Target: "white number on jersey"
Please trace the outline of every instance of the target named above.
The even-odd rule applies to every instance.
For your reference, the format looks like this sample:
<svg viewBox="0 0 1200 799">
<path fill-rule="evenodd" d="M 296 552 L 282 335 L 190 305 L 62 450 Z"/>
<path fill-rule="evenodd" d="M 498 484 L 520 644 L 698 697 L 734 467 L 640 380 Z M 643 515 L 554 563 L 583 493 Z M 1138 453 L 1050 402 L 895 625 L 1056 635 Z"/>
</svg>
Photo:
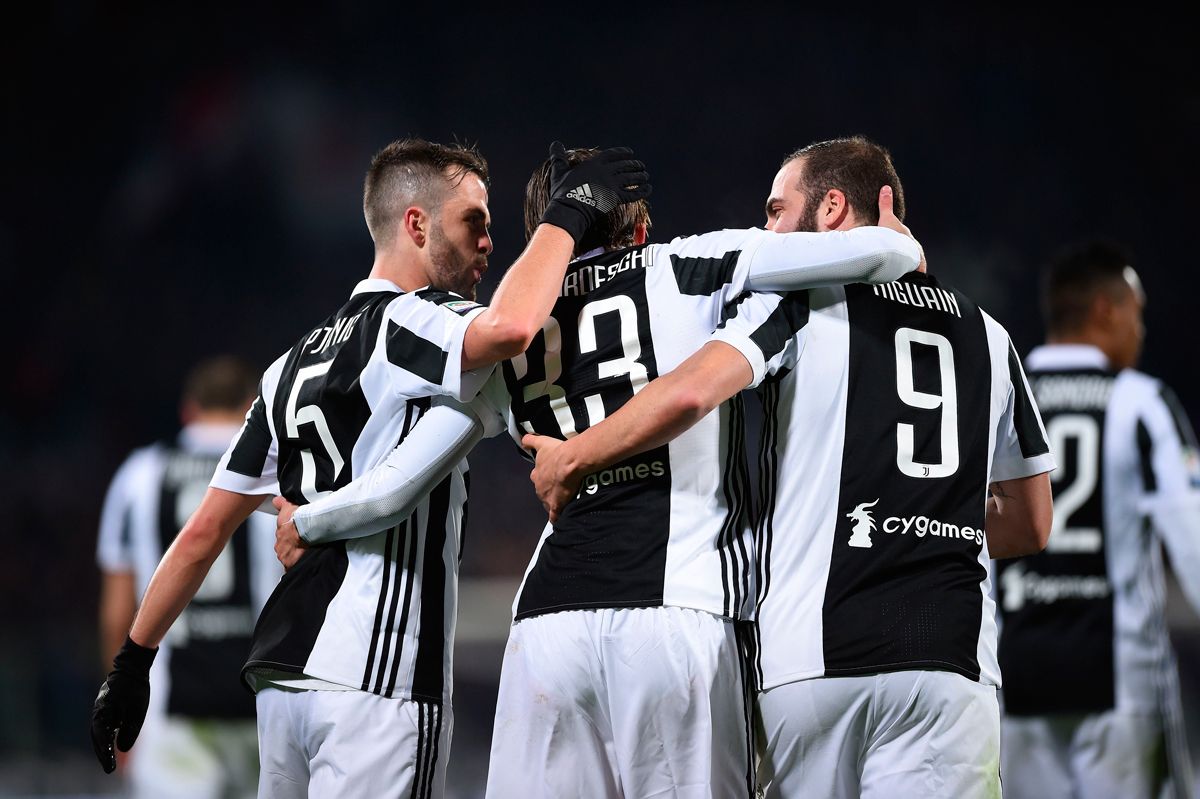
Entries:
<svg viewBox="0 0 1200 799">
<path fill-rule="evenodd" d="M 936 463 L 919 463 L 914 460 L 914 425 L 905 423 L 897 424 L 897 466 L 904 475 L 919 478 L 943 478 L 953 475 L 959 468 L 957 390 L 952 346 L 949 340 L 939 334 L 907 328 L 899 328 L 895 335 L 895 348 L 897 364 L 896 392 L 905 405 L 924 410 L 941 409 L 940 429 L 941 461 Z M 941 381 L 941 394 L 933 394 L 915 390 L 911 346 L 915 343 L 936 347 Z"/>
<path fill-rule="evenodd" d="M 1103 545 L 1100 529 L 1066 527 L 1067 520 L 1092 497 L 1098 485 L 1100 433 L 1097 420 L 1091 416 L 1080 414 L 1064 414 L 1053 417 L 1046 426 L 1051 450 L 1060 458 L 1067 451 L 1069 441 L 1074 440 L 1076 448 L 1076 466 L 1074 480 L 1068 485 L 1055 492 L 1052 528 L 1046 551 L 1062 553 L 1097 553 Z M 1065 472 L 1060 468 L 1051 473 L 1051 482 L 1058 483 Z"/>
<path fill-rule="evenodd" d="M 288 400 L 285 413 L 287 435 L 294 439 L 299 437 L 299 425 L 305 423 L 313 424 L 332 464 L 334 480 L 339 476 L 344 465 L 344 460 L 335 443 L 326 419 L 320 407 L 316 405 L 308 405 L 297 408 L 299 394 L 304 383 L 309 380 L 324 375 L 331 368 L 333 360 L 298 369 Z M 311 449 L 301 449 L 302 473 L 301 492 L 307 500 L 313 501 L 330 492 L 317 490 L 315 486 L 316 476 L 316 463 Z"/>
</svg>

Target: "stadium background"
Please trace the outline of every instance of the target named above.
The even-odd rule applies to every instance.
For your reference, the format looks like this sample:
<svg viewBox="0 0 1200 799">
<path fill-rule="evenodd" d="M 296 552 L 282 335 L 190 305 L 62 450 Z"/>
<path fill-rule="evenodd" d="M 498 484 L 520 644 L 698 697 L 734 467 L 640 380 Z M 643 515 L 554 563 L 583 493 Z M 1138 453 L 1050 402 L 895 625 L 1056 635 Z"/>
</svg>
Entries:
<svg viewBox="0 0 1200 799">
<path fill-rule="evenodd" d="M 1103 16 L 1054 17 L 991 9 L 824 12 L 791 5 L 608 5 L 602 9 L 400 6 L 341 8 L 320 13 L 81 4 L 43 6 L 30 26 L 8 30 L 0 262 L 9 332 L 0 402 L 0 446 L 5 548 L 0 564 L 0 795 L 97 794 L 114 790 L 87 749 L 86 718 L 100 678 L 95 623 L 98 577 L 92 554 L 98 514 L 107 479 L 131 448 L 175 434 L 179 382 L 190 365 L 210 353 L 235 352 L 264 367 L 369 271 L 372 253 L 360 210 L 361 177 L 374 150 L 403 135 L 476 141 L 491 163 L 495 250 L 481 294 L 485 300 L 523 243 L 520 204 L 525 180 L 553 138 L 571 145 L 632 145 L 653 171 L 653 239 L 762 223 L 762 204 L 781 156 L 800 144 L 860 132 L 890 146 L 904 181 L 912 226 L 939 276 L 965 290 L 1008 326 L 1022 353 L 1039 341 L 1036 269 L 1061 244 L 1102 233 L 1132 247 L 1150 299 L 1144 369 L 1174 385 L 1194 422 L 1200 422 L 1194 306 L 1200 284 L 1190 244 L 1200 182 L 1194 147 L 1200 116 L 1199 52 L 1181 24 L 1128 9 Z M 483 774 L 508 602 L 543 518 L 510 442 L 495 439 L 472 456 L 474 514 L 468 531 L 451 785 L 455 796 L 472 796 Z M 1200 742 L 1200 623 L 1174 593 L 1171 609 L 1195 751 Z"/>
</svg>

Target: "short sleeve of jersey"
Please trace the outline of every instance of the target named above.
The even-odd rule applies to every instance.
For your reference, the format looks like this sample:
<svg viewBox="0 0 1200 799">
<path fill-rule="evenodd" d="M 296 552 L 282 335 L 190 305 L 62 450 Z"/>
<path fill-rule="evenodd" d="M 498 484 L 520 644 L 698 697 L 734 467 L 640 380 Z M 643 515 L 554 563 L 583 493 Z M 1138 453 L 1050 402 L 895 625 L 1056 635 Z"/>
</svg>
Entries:
<svg viewBox="0 0 1200 799">
<path fill-rule="evenodd" d="M 214 487 L 250 496 L 280 493 L 278 482 L 278 442 L 271 412 L 277 386 L 287 355 L 278 359 L 267 371 L 260 382 L 259 393 L 247 414 L 243 426 L 221 459 L 210 483 Z"/>
<path fill-rule="evenodd" d="M 466 331 L 472 320 L 484 311 L 484 306 L 449 293 L 427 289 L 400 296 L 389 304 L 381 333 L 387 361 L 389 365 L 392 390 L 400 398 L 416 398 L 434 395 L 445 395 L 463 402 L 470 402 L 490 376 L 491 368 L 463 372 L 461 368 L 462 352 Z"/>
<path fill-rule="evenodd" d="M 807 292 L 794 292 L 786 294 L 750 292 L 744 294 L 726 307 L 724 320 L 710 340 L 723 342 L 740 351 L 751 365 L 754 376 L 749 388 L 758 387 L 766 377 L 794 367 L 798 356 L 795 338 L 808 322 L 809 305 Z"/>
<path fill-rule="evenodd" d="M 133 526 L 134 498 L 138 490 L 139 476 L 146 472 L 154 455 L 154 448 L 145 448 L 130 455 L 118 470 L 108 488 L 102 510 L 97 545 L 97 563 L 103 572 L 119 572 L 132 571 L 134 567 L 133 552 Z"/>
<path fill-rule="evenodd" d="M 509 397 L 501 369 L 493 369 L 489 377 L 473 400 L 468 404 L 471 411 L 484 426 L 484 438 L 491 438 L 505 431 L 508 427 Z"/>
<path fill-rule="evenodd" d="M 1051 453 L 1042 421 L 1020 361 L 1006 334 L 1007 354 L 1008 403 L 1000 417 L 996 432 L 990 481 L 995 482 L 1032 476 L 1051 471 L 1057 466 Z"/>
</svg>

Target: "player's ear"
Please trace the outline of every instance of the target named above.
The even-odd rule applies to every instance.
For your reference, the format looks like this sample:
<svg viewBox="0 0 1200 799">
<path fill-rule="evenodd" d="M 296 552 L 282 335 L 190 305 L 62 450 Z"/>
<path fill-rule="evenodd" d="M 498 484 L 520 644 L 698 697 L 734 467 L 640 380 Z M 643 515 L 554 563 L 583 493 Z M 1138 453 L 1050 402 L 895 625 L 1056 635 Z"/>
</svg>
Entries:
<svg viewBox="0 0 1200 799">
<path fill-rule="evenodd" d="M 817 215 L 818 231 L 837 230 L 845 226 L 850 215 L 850 209 L 845 195 L 842 190 L 834 188 L 827 191 L 820 204 Z"/>
<path fill-rule="evenodd" d="M 428 240 L 429 234 L 430 217 L 418 206 L 409 206 L 404 212 L 401 222 L 403 235 L 407 236 L 418 248 L 424 247 Z"/>
</svg>

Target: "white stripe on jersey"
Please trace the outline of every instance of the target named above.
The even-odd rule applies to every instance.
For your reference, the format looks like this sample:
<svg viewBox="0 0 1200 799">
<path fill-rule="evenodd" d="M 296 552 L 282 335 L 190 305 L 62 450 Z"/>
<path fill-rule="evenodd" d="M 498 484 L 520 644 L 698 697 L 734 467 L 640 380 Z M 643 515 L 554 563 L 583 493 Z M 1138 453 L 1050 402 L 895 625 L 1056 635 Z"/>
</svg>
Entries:
<svg viewBox="0 0 1200 799">
<path fill-rule="evenodd" d="M 245 494 L 269 493 L 278 486 L 289 500 L 301 504 L 324 497 L 384 461 L 438 395 L 469 399 L 491 371 L 461 372 L 461 348 L 467 325 L 483 308 L 453 295 L 426 290 L 405 294 L 387 280 L 360 281 L 347 303 L 272 365 L 263 378 L 260 395 L 236 443 L 228 450 L 212 485 Z M 286 672 L 391 697 L 444 701 L 450 698 L 461 523 L 466 501 L 466 464 L 464 460 L 422 500 L 406 523 L 373 535 L 311 548 L 285 577 L 260 625 L 247 669 L 260 669 L 277 679 Z"/>
</svg>

